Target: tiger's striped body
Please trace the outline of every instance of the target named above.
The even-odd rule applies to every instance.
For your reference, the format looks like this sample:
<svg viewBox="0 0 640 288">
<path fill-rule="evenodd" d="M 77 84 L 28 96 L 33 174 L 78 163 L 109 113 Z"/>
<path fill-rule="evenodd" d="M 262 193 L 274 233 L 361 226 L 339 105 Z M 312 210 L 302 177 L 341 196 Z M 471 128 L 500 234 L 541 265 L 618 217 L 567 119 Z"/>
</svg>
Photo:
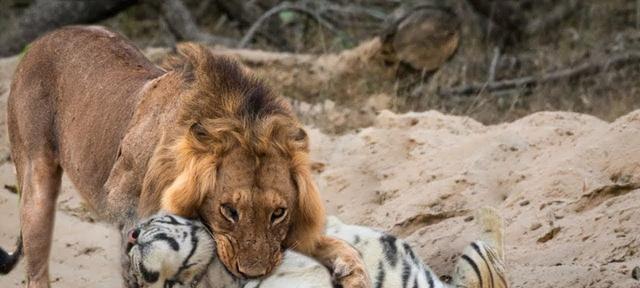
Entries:
<svg viewBox="0 0 640 288">
<path fill-rule="evenodd" d="M 479 240 L 473 242 L 467 247 L 456 265 L 451 283 L 444 283 L 415 254 L 409 245 L 404 241 L 386 233 L 366 227 L 345 224 L 334 217 L 329 217 L 326 231 L 327 235 L 342 239 L 354 246 L 360 253 L 365 263 L 374 288 L 504 288 L 508 287 L 503 265 L 502 218 L 492 209 L 484 208 L 479 211 L 478 219 L 483 232 Z M 307 287 L 322 288 L 333 287 L 330 275 L 324 266 L 305 256 L 291 251 L 287 251 L 282 264 L 266 279 L 245 281 L 232 277 L 217 259 L 213 250 L 197 249 L 192 243 L 209 247 L 210 236 L 195 241 L 184 235 L 195 235 L 200 237 L 204 234 L 192 233 L 188 225 L 179 225 L 178 229 L 166 226 L 167 221 L 154 221 L 152 217 L 147 223 L 152 223 L 141 230 L 140 237 L 145 237 L 144 229 L 150 229 L 176 239 L 184 245 L 182 249 L 190 251 L 179 255 L 205 254 L 194 258 L 203 259 L 201 263 L 194 263 L 188 268 L 198 272 L 206 268 L 204 276 L 199 277 L 197 273 L 190 279 L 173 279 L 167 285 L 166 279 L 157 279 L 155 283 L 140 283 L 144 287 L 192 287 L 213 288 L 232 287 L 255 288 Z M 166 215 L 158 217 L 173 217 L 177 222 L 191 224 L 197 227 L 202 227 L 200 222 Z M 156 251 L 157 256 L 140 257 L 131 261 L 147 260 L 145 265 L 150 265 L 154 261 L 161 261 Z M 139 275 L 140 269 L 132 272 L 137 279 L 145 279 Z M 178 271 L 184 267 L 169 267 L 171 271 Z M 150 256 L 154 254 L 153 249 L 147 249 Z M 163 249 L 161 245 L 154 245 L 155 249 Z M 169 263 L 177 263 L 180 261 L 170 261 Z"/>
<path fill-rule="evenodd" d="M 344 240 L 348 242 L 352 245 L 361 253 L 374 287 L 415 287 L 442 288 L 446 287 L 438 278 L 436 274 L 417 257 L 409 245 L 404 241 L 386 233 L 366 227 L 353 225 L 349 225 L 342 223 L 335 217 L 330 217 L 328 223 L 327 234 Z"/>
</svg>

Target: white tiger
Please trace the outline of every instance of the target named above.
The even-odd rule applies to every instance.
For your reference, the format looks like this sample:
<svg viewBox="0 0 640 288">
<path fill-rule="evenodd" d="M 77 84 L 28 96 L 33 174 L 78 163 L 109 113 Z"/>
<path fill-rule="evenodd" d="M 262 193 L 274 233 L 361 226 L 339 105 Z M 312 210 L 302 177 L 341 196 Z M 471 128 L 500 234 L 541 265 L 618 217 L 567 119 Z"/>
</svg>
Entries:
<svg viewBox="0 0 640 288">
<path fill-rule="evenodd" d="M 130 262 L 130 272 L 141 287 L 191 287 L 206 274 L 209 265 L 214 259 L 215 243 L 201 221 L 194 221 L 168 214 L 158 214 L 138 224 L 135 229 L 128 233 L 128 243 L 126 247 Z"/>
<path fill-rule="evenodd" d="M 268 277 L 258 280 L 244 280 L 234 278 L 216 258 L 213 240 L 199 221 L 186 219 L 173 215 L 159 214 L 138 225 L 132 234 L 129 256 L 132 263 L 130 272 L 138 281 L 141 287 L 190 287 L 213 288 L 232 287 L 259 288 L 303 287 L 326 288 L 334 287 L 330 275 L 325 267 L 308 257 L 292 251 L 286 251 L 282 264 Z M 445 288 L 449 287 L 470 288 L 504 288 L 508 287 L 503 265 L 503 235 L 502 220 L 495 210 L 488 208 L 481 208 L 478 213 L 478 219 L 483 232 L 479 240 L 470 244 L 459 259 L 454 271 L 451 284 L 444 283 L 418 258 L 407 243 L 388 234 L 367 227 L 344 224 L 335 217 L 328 217 L 326 234 L 347 241 L 359 251 L 366 265 L 375 288 L 415 287 L 422 288 Z"/>
</svg>

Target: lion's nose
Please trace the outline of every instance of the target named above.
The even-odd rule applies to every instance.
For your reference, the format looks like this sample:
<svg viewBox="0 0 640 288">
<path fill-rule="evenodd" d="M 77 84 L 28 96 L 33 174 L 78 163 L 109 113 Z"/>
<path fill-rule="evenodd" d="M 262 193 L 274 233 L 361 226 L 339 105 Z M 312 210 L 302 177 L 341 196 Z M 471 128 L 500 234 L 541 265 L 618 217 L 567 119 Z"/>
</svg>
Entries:
<svg viewBox="0 0 640 288">
<path fill-rule="evenodd" d="M 134 228 L 127 233 L 127 242 L 131 244 L 135 244 L 139 235 L 140 231 L 140 229 L 136 228 Z"/>
<path fill-rule="evenodd" d="M 236 267 L 238 271 L 243 277 L 248 278 L 256 278 L 261 277 L 267 274 L 267 268 L 265 267 L 260 267 L 257 265 L 248 265 L 246 266 L 242 265 L 238 262 L 236 262 Z"/>
</svg>

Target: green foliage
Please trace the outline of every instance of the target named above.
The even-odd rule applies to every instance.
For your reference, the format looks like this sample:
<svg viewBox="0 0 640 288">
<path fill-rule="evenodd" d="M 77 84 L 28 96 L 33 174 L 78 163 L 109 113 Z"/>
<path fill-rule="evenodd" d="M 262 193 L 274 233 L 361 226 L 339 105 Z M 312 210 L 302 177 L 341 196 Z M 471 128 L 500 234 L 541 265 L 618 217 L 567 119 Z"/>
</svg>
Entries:
<svg viewBox="0 0 640 288">
<path fill-rule="evenodd" d="M 293 11 L 283 11 L 279 13 L 278 16 L 282 23 L 286 25 L 291 23 L 295 21 L 297 17 L 296 13 Z"/>
<path fill-rule="evenodd" d="M 19 54 L 19 57 L 23 57 L 27 53 L 29 49 L 31 44 L 27 44 L 21 51 Z"/>
</svg>

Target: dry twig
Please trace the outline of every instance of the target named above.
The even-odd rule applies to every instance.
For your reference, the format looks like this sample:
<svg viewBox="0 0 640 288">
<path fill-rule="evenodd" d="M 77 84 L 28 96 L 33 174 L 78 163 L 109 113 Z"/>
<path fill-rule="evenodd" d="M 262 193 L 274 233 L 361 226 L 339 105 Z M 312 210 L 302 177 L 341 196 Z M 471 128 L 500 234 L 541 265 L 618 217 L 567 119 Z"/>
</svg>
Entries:
<svg viewBox="0 0 640 288">
<path fill-rule="evenodd" d="M 529 35 L 533 35 L 543 31 L 548 31 L 552 26 L 556 25 L 569 16 L 573 12 L 575 11 L 580 1 L 576 0 L 568 0 L 566 1 L 561 1 L 548 13 L 543 16 L 534 19 L 529 22 L 525 27 L 524 32 Z"/>
<path fill-rule="evenodd" d="M 327 21 L 321 16 L 316 12 L 303 6 L 287 2 L 283 2 L 276 6 L 275 6 L 267 11 L 259 18 L 253 24 L 248 30 L 237 46 L 239 48 L 244 48 L 253 38 L 255 34 L 262 24 L 271 17 L 281 12 L 291 10 L 300 12 L 308 15 L 315 19 L 319 24 L 325 27 L 332 32 L 337 33 L 339 32 L 331 23 Z"/>
<path fill-rule="evenodd" d="M 180 41 L 184 41 L 184 40 L 201 42 L 212 45 L 215 44 L 220 44 L 226 46 L 231 47 L 236 43 L 233 39 L 209 34 L 200 30 L 188 9 L 181 0 L 166 0 L 159 2 L 163 17 L 164 18 L 171 33 Z"/>
<path fill-rule="evenodd" d="M 444 96 L 457 95 L 475 95 L 483 91 L 490 92 L 502 90 L 514 89 L 522 87 L 529 87 L 546 83 L 551 82 L 596 74 L 611 68 L 617 68 L 640 63 L 640 53 L 635 51 L 613 56 L 603 60 L 591 60 L 572 68 L 563 69 L 537 76 L 530 76 L 519 78 L 487 83 L 473 84 L 442 90 L 439 94 Z"/>
<path fill-rule="evenodd" d="M 534 35 L 544 31 L 548 31 L 552 26 L 556 25 L 576 11 L 580 1 L 576 0 L 557 1 L 552 10 L 542 14 L 530 20 L 526 15 L 521 8 L 528 2 L 532 3 L 536 2 L 531 0 L 521 1 L 476 0 L 468 0 L 475 10 L 497 24 L 497 25 L 517 34 L 530 35 Z"/>
<path fill-rule="evenodd" d="M 493 57 L 490 65 L 489 70 L 488 82 L 490 83 L 495 82 L 495 77 L 497 66 L 500 56 L 500 49 L 499 47 L 495 47 L 493 51 Z"/>
</svg>

